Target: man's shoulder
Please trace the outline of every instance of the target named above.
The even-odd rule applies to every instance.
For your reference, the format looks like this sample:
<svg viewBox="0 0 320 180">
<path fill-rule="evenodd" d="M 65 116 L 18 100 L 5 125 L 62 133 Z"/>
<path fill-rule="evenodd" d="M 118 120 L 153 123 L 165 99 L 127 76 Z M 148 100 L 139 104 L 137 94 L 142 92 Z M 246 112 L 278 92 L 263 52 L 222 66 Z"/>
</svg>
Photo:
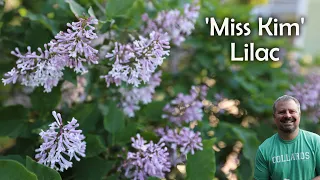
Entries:
<svg viewBox="0 0 320 180">
<path fill-rule="evenodd" d="M 272 147 L 272 144 L 273 146 L 276 140 L 277 142 L 278 134 L 278 133 L 275 134 L 265 140 L 259 147 L 260 150 L 268 149 Z"/>
<path fill-rule="evenodd" d="M 304 136 L 304 137 L 309 138 L 316 140 L 320 140 L 320 136 L 317 134 L 316 133 L 301 129 L 301 131 Z"/>
</svg>

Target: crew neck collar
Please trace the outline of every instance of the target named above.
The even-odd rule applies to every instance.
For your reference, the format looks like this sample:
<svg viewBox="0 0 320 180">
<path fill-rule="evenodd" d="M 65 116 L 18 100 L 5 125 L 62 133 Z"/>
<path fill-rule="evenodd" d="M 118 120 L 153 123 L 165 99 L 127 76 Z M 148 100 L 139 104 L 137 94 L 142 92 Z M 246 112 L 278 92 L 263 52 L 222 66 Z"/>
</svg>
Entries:
<svg viewBox="0 0 320 180">
<path fill-rule="evenodd" d="M 286 144 L 290 144 L 295 142 L 299 137 L 301 134 L 301 130 L 299 127 L 299 131 L 298 134 L 294 139 L 290 140 L 286 140 L 282 139 L 279 135 L 279 133 L 277 133 L 277 135 L 280 141 Z"/>
</svg>

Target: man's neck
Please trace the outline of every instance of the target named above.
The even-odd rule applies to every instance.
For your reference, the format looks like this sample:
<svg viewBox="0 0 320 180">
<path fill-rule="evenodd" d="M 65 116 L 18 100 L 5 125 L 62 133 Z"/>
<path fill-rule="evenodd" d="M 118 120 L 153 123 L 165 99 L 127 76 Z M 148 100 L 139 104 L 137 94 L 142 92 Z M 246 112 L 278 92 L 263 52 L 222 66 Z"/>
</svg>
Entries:
<svg viewBox="0 0 320 180">
<path fill-rule="evenodd" d="M 278 133 L 281 139 L 286 140 L 292 140 L 298 136 L 299 132 L 299 128 L 297 128 L 294 132 L 290 133 L 285 133 L 279 130 Z"/>
</svg>

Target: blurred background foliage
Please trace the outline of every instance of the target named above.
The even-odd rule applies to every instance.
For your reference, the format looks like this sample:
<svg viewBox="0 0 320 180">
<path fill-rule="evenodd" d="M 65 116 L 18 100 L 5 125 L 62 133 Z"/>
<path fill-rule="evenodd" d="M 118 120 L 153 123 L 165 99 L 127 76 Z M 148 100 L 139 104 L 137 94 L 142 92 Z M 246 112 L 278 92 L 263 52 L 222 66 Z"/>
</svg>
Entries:
<svg viewBox="0 0 320 180">
<path fill-rule="evenodd" d="M 126 156 L 130 143 L 130 138 L 139 132 L 145 139 L 158 141 L 158 138 L 153 131 L 157 127 L 164 127 L 168 122 L 161 118 L 163 106 L 181 92 L 187 93 L 192 85 L 205 84 L 210 87 L 204 105 L 205 116 L 194 128 L 201 132 L 203 140 L 215 140 L 207 146 L 215 151 L 214 163 L 205 159 L 200 163 L 194 158 L 190 157 L 189 165 L 180 165 L 169 174 L 167 179 L 196 179 L 193 175 L 203 169 L 213 170 L 213 174 L 205 177 L 213 179 L 252 179 L 256 149 L 265 139 L 276 133 L 272 117 L 272 106 L 275 99 L 286 93 L 291 86 L 304 81 L 304 74 L 294 71 L 295 67 L 304 72 L 320 63 L 319 58 L 314 58 L 311 64 L 306 57 L 294 60 L 289 53 L 296 50 L 287 38 L 258 37 L 254 32 L 248 37 L 209 36 L 210 28 L 204 21 L 205 17 L 215 17 L 220 22 L 226 17 L 232 17 L 241 22 L 251 22 L 251 29 L 255 30 L 256 22 L 250 12 L 253 5 L 267 3 L 266 1 L 235 1 L 202 0 L 200 14 L 194 31 L 180 47 L 172 46 L 170 55 L 161 67 L 163 73 L 161 85 L 156 89 L 153 102 L 142 106 L 134 118 L 127 118 L 113 101 L 115 86 L 107 88 L 104 81 L 98 77 L 109 70 L 99 65 L 91 66 L 85 77 L 87 82 L 85 89 L 87 96 L 84 102 L 71 104 L 63 103 L 61 83 L 50 93 L 42 93 L 43 89 L 38 88 L 31 92 L 19 84 L 5 86 L 0 82 L 0 115 L 0 149 L 1 159 L 7 159 L 6 163 L 12 160 L 19 163 L 14 165 L 19 172 L 26 168 L 31 171 L 35 150 L 39 145 L 40 141 L 38 133 L 54 120 L 49 112 L 57 108 L 68 121 L 73 117 L 79 120 L 80 127 L 85 133 L 87 145 L 87 157 L 78 162 L 74 162 L 74 167 L 59 175 L 64 179 L 116 179 L 123 178 L 116 168 Z M 64 31 L 68 22 L 77 21 L 74 14 L 86 12 L 99 18 L 98 33 L 102 34 L 113 31 L 117 33 L 116 41 L 127 42 L 130 34 L 137 35 L 142 24 L 141 15 L 147 11 L 151 17 L 161 10 L 181 9 L 188 0 L 128 0 L 124 1 L 114 0 L 83 0 L 66 2 L 62 0 L 7 0 L 0 8 L 0 74 L 3 74 L 15 66 L 16 58 L 9 53 L 15 48 L 26 49 L 28 45 L 35 49 L 50 41 L 60 30 Z M 230 62 L 230 42 L 236 42 L 238 55 L 243 54 L 243 44 L 253 42 L 258 47 L 282 47 L 281 60 L 277 62 Z M 307 112 L 302 112 L 301 128 L 320 133 L 320 126 L 309 118 Z M 77 84 L 76 74 L 66 69 L 64 79 Z M 108 61 L 102 57 L 99 64 L 106 65 Z M 33 176 L 26 173 L 22 179 Z M 109 43 L 107 38 L 102 44 Z M 221 96 L 220 101 L 217 101 L 217 96 Z M 201 157 L 206 157 L 205 151 Z"/>
</svg>

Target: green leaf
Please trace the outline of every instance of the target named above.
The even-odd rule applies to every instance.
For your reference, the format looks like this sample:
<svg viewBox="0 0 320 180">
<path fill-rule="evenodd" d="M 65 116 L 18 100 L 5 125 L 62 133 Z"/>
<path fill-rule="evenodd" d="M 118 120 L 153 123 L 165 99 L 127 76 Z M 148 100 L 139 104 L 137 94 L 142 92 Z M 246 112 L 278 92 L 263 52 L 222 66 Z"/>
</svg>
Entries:
<svg viewBox="0 0 320 180">
<path fill-rule="evenodd" d="M 129 122 L 126 126 L 126 127 L 122 129 L 118 132 L 115 135 L 114 133 L 115 138 L 115 142 L 119 144 L 125 144 L 131 142 L 131 137 L 135 136 L 137 132 L 138 128 L 137 130 L 137 124 L 133 122 Z"/>
<path fill-rule="evenodd" d="M 0 119 L 0 136 L 19 137 L 22 133 L 24 130 L 28 128 L 28 111 L 23 106 L 17 105 L 15 106 L 11 106 L 3 108 L 0 109 L 0 113 L 2 117 Z"/>
<path fill-rule="evenodd" d="M 109 132 L 113 134 L 121 130 L 125 126 L 124 115 L 122 111 L 118 108 L 117 107 L 116 103 L 111 101 L 111 102 L 108 103 L 108 110 L 107 114 L 104 118 L 104 128 Z"/>
<path fill-rule="evenodd" d="M 0 171 L 1 179 L 6 180 L 37 180 L 37 176 L 33 173 L 29 171 L 22 165 L 18 162 L 13 160 L 0 160 Z"/>
<path fill-rule="evenodd" d="M 82 17 L 86 15 L 87 15 L 86 10 L 85 8 L 84 8 L 79 4 L 75 1 L 73 0 L 67 0 L 67 3 L 69 3 L 70 8 L 72 12 L 73 12 L 76 17 Z"/>
<path fill-rule="evenodd" d="M 106 13 L 109 18 L 114 18 L 116 16 L 124 16 L 132 6 L 134 4 L 135 0 L 127 0 L 123 1 L 115 0 L 108 0 L 106 4 Z"/>
<path fill-rule="evenodd" d="M 53 36 L 55 36 L 59 32 L 57 23 L 54 21 L 41 14 L 35 14 L 29 11 L 28 10 L 26 17 L 33 21 L 37 21 L 40 22 L 40 23 L 51 31 Z"/>
<path fill-rule="evenodd" d="M 84 131 L 82 132 L 94 131 L 96 126 L 96 124 L 102 116 L 98 108 L 97 104 L 93 103 L 89 103 L 85 104 L 81 104 L 78 106 L 76 108 L 73 112 L 72 115 L 74 117 L 78 120 L 79 125 L 79 129 L 81 129 Z"/>
<path fill-rule="evenodd" d="M 155 177 L 148 177 L 148 180 L 161 180 L 159 178 Z"/>
<path fill-rule="evenodd" d="M 161 117 L 163 112 L 161 111 L 164 107 L 166 104 L 166 102 L 164 101 L 156 101 L 152 102 L 147 105 L 146 106 L 142 111 L 145 115 L 148 121 L 158 121 L 158 122 L 162 120 L 162 118 Z"/>
<path fill-rule="evenodd" d="M 63 70 L 64 78 L 64 79 L 72 83 L 76 86 L 77 86 L 77 76 L 76 71 L 75 73 L 72 69 L 68 68 L 65 68 L 64 72 Z"/>
<path fill-rule="evenodd" d="M 25 161 L 26 162 L 24 158 L 22 156 L 18 155 L 9 155 L 5 156 L 0 156 L 0 159 L 13 160 L 18 162 L 23 165 L 25 165 Z"/>
<path fill-rule="evenodd" d="M 33 160 L 28 156 L 27 155 L 26 162 L 26 168 L 30 171 L 36 174 L 38 179 L 39 180 L 61 180 L 60 174 L 56 171 L 48 167 L 38 163 Z"/>
<path fill-rule="evenodd" d="M 86 151 L 86 157 L 91 157 L 96 156 L 105 151 L 106 151 L 106 147 L 103 142 L 100 136 L 96 135 L 93 135 L 90 134 L 86 135 L 87 148 Z"/>
<path fill-rule="evenodd" d="M 216 167 L 215 153 L 212 147 L 214 143 L 215 139 L 212 139 L 208 140 L 203 140 L 203 150 L 201 151 L 196 151 L 194 155 L 188 155 L 187 158 L 187 167 L 186 165 L 187 179 L 189 180 L 210 179 L 214 179 L 215 175 Z"/>
<path fill-rule="evenodd" d="M 102 179 L 102 177 L 106 175 L 112 168 L 114 163 L 116 162 L 105 160 L 99 157 L 94 157 L 90 158 L 85 158 L 83 159 L 79 162 L 75 164 L 74 169 L 75 174 L 75 179 L 79 180 L 98 179 Z"/>
<path fill-rule="evenodd" d="M 51 113 L 51 111 L 55 109 L 60 101 L 61 97 L 61 92 L 59 86 L 58 87 L 54 87 L 50 93 L 43 92 L 43 88 L 41 87 L 36 88 L 34 92 L 31 95 L 31 102 L 33 106 L 34 109 L 39 111 L 40 113 L 45 114 Z"/>
<path fill-rule="evenodd" d="M 88 8 L 88 13 L 90 16 L 91 17 L 97 18 L 96 17 L 92 7 L 90 6 L 89 10 Z"/>
</svg>

